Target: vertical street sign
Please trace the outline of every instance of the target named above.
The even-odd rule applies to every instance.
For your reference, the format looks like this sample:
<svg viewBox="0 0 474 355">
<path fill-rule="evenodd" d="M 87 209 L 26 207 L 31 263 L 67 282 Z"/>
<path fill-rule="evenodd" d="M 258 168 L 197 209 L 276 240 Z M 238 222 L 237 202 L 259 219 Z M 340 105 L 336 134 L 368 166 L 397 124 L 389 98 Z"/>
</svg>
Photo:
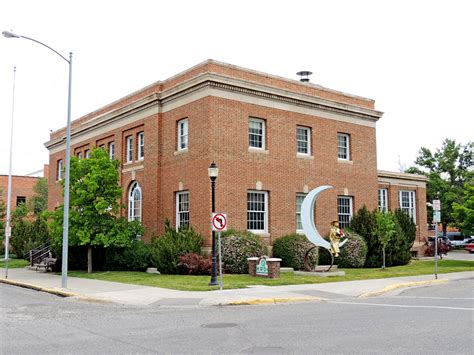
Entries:
<svg viewBox="0 0 474 355">
<path fill-rule="evenodd" d="M 433 204 L 433 210 L 436 211 L 440 211 L 441 209 L 441 207 L 440 200 L 433 200 L 432 206 Z"/>
<path fill-rule="evenodd" d="M 213 213 L 212 216 L 211 223 L 213 232 L 214 231 L 218 231 L 218 245 L 219 263 L 220 285 L 220 290 L 224 289 L 223 288 L 222 271 L 222 263 L 221 240 L 221 231 L 223 231 L 227 230 L 227 218 L 226 214 L 220 213 Z"/>
</svg>

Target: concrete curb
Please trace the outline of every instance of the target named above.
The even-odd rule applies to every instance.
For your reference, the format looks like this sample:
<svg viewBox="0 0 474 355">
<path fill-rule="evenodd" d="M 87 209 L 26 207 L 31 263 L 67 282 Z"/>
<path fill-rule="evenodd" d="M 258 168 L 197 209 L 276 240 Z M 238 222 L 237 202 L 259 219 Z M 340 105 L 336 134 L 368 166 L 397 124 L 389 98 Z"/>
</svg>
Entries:
<svg viewBox="0 0 474 355">
<path fill-rule="evenodd" d="M 324 298 L 308 296 L 301 296 L 303 297 L 298 297 L 276 298 L 257 298 L 244 300 L 234 301 L 226 303 L 220 303 L 219 306 L 223 306 L 228 305 L 232 306 L 239 305 L 257 305 L 268 304 L 289 303 L 302 302 L 319 301 L 323 301 Z"/>
<path fill-rule="evenodd" d="M 409 282 L 396 284 L 388 286 L 387 286 L 381 290 L 377 291 L 369 292 L 364 293 L 358 296 L 358 298 L 367 298 L 376 296 L 392 291 L 396 289 L 413 287 L 417 286 L 421 286 L 433 284 L 440 283 L 448 282 L 450 280 L 444 279 L 439 279 L 437 280 L 431 280 L 423 281 Z"/>
<path fill-rule="evenodd" d="M 66 291 L 58 289 L 48 288 L 32 284 L 12 280 L 4 279 L 0 279 L 0 283 L 2 283 L 29 289 L 32 289 L 41 292 L 49 293 L 57 296 L 64 297 L 68 297 L 80 299 L 85 301 L 109 303 L 109 302 L 102 299 L 93 298 L 76 293 Z"/>
</svg>

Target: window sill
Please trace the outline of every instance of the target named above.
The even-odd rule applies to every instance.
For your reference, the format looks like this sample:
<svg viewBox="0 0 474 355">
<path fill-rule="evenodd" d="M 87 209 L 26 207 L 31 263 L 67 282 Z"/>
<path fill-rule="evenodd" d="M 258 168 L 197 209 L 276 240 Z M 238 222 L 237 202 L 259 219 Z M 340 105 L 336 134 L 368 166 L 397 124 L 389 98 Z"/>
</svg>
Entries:
<svg viewBox="0 0 474 355">
<path fill-rule="evenodd" d="M 296 156 L 297 158 L 301 159 L 314 160 L 314 156 L 306 154 L 301 153 L 297 153 Z"/>
<path fill-rule="evenodd" d="M 299 235 L 305 235 L 305 234 L 304 230 L 296 230 L 296 232 L 295 233 Z"/>
<path fill-rule="evenodd" d="M 182 154 L 184 154 L 188 152 L 188 148 L 186 148 L 184 149 L 178 150 L 173 153 L 175 157 L 176 156 Z"/>
<path fill-rule="evenodd" d="M 262 231 L 248 230 L 248 232 L 252 233 L 261 237 L 270 237 L 270 233 L 266 232 L 267 231 Z"/>
<path fill-rule="evenodd" d="M 265 154 L 269 154 L 269 151 L 262 148 L 249 147 L 248 150 L 249 153 L 256 153 Z"/>
<path fill-rule="evenodd" d="M 353 161 L 351 160 L 342 159 L 338 158 L 338 163 L 348 164 L 352 165 L 353 163 Z"/>
</svg>

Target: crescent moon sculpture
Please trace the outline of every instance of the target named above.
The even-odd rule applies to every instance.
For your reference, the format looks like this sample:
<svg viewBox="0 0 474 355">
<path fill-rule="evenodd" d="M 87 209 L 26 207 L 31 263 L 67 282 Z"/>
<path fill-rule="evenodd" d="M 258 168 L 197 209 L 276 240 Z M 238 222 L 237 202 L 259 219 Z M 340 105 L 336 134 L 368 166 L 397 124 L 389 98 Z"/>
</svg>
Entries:
<svg viewBox="0 0 474 355">
<path fill-rule="evenodd" d="M 314 209 L 316 201 L 319 195 L 324 191 L 333 187 L 328 185 L 324 185 L 316 188 L 309 192 L 303 201 L 301 208 L 301 217 L 303 229 L 308 240 L 316 246 L 324 247 L 330 251 L 330 243 L 321 236 L 315 225 L 314 220 Z M 346 238 L 345 240 L 339 243 L 340 247 L 344 245 L 347 240 Z"/>
</svg>

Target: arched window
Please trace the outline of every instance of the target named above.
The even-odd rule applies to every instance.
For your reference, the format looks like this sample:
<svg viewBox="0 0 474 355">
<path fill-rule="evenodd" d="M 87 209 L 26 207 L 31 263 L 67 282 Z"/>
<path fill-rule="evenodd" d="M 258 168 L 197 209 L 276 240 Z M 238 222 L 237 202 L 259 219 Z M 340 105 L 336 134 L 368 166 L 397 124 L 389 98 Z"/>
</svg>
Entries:
<svg viewBox="0 0 474 355">
<path fill-rule="evenodd" d="M 136 220 L 141 221 L 142 203 L 142 194 L 141 189 L 138 182 L 134 182 L 130 187 L 128 197 L 128 220 L 131 221 Z"/>
</svg>

